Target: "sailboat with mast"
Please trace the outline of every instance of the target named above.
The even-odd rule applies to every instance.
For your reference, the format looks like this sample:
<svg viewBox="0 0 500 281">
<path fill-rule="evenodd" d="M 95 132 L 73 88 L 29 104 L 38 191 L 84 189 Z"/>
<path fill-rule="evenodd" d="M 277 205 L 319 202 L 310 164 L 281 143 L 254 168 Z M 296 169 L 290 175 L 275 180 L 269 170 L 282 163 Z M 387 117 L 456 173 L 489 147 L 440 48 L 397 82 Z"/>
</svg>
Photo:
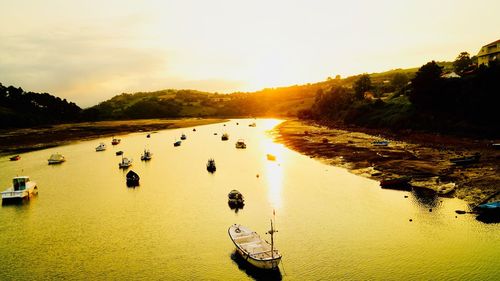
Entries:
<svg viewBox="0 0 500 281">
<path fill-rule="evenodd" d="M 235 246 L 237 251 L 244 259 L 257 268 L 266 269 L 277 269 L 282 257 L 281 253 L 276 249 L 274 247 L 274 234 L 278 231 L 273 228 L 273 222 L 271 219 L 271 229 L 266 234 L 271 234 L 271 243 L 268 242 L 260 237 L 257 233 L 246 227 L 238 224 L 234 224 L 228 228 L 228 233 Z"/>
</svg>

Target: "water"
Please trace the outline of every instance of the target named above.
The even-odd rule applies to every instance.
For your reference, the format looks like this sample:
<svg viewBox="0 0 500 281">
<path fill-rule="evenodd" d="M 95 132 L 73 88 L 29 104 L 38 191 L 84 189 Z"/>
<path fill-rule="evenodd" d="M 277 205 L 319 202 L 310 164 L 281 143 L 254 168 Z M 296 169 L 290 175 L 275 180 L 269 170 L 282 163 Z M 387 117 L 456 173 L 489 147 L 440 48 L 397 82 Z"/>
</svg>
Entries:
<svg viewBox="0 0 500 281">
<path fill-rule="evenodd" d="M 252 120 L 234 120 L 227 123 L 196 127 L 196 133 L 190 128 L 160 131 L 146 138 L 147 132 L 121 136 L 122 143 L 114 147 L 110 144 L 111 138 L 99 139 L 23 154 L 20 161 L 10 162 L 7 157 L 0 158 L 0 185 L 3 189 L 11 184 L 11 177 L 18 175 L 28 175 L 39 185 L 39 195 L 22 205 L 8 205 L 0 207 L 0 280 L 235 280 L 260 279 L 269 277 L 248 267 L 234 255 L 234 247 L 227 234 L 228 227 L 234 223 L 244 224 L 265 237 L 274 208 L 277 226 L 276 245 L 283 255 L 283 266 L 279 274 L 271 277 L 289 280 L 365 280 L 369 279 L 398 280 L 498 280 L 500 273 L 500 225 L 480 223 L 471 215 L 456 215 L 454 209 L 466 209 L 465 202 L 455 199 L 429 198 L 414 193 L 379 189 L 377 182 L 350 174 L 346 170 L 326 165 L 290 150 L 274 142 L 267 131 L 277 125 L 279 120 L 257 120 L 257 128 L 247 127 Z M 131 169 L 141 175 L 140 188 L 126 188 L 125 172 L 117 168 L 120 156 L 114 156 L 117 150 L 125 151 L 124 156 L 135 159 Z M 237 189 L 245 196 L 246 206 L 236 213 L 227 206 L 227 194 L 232 189 Z M 68 161 L 60 165 L 47 165 L 47 157 L 56 152 L 64 154 Z M 217 171 L 212 175 L 206 171 L 205 165 L 209 157 L 216 159 Z M 155 154 L 150 162 L 140 162 L 140 154 L 147 147 Z M 234 145 L 238 138 L 245 138 L 247 149 L 237 150 Z M 186 132 L 187 138 L 180 147 L 174 147 L 173 142 Z M 103 152 L 95 152 L 94 148 L 101 142 L 105 142 L 109 148 Z M 224 131 L 230 134 L 230 140 L 224 143 L 219 138 Z M 266 153 L 276 154 L 277 161 L 267 161 Z"/>
</svg>

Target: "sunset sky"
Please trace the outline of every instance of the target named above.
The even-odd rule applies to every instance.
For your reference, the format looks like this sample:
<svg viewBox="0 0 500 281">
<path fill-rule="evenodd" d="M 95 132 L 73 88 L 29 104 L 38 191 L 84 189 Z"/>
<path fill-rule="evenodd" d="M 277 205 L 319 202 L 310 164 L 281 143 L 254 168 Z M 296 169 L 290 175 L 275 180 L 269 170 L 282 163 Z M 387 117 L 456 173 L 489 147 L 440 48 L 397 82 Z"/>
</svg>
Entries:
<svg viewBox="0 0 500 281">
<path fill-rule="evenodd" d="M 0 84 L 19 86 L 28 91 L 47 92 L 72 101 L 83 107 L 90 106 L 123 92 L 148 91 L 169 88 L 185 88 L 219 92 L 250 91 L 263 88 L 320 81 L 337 74 L 345 76 L 366 72 L 378 72 L 396 68 L 417 67 L 431 60 L 453 60 L 463 50 L 475 55 L 481 46 L 500 39 L 500 0 L 463 1 L 459 0 L 387 1 L 236 1 L 191 1 L 187 0 L 153 1 L 120 0 L 116 1 L 79 1 L 57 0 L 45 1 L 7 0 L 0 3 Z"/>
</svg>

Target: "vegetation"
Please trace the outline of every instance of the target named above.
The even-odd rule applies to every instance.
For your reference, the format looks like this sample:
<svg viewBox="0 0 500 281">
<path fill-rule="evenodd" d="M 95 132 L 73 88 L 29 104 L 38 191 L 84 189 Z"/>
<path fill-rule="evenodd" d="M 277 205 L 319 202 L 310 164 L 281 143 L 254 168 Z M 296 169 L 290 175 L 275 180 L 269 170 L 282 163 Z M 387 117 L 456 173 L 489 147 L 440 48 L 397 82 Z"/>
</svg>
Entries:
<svg viewBox="0 0 500 281">
<path fill-rule="evenodd" d="M 80 108 L 74 103 L 66 101 L 66 99 L 62 100 L 58 97 L 53 96 L 47 93 L 41 93 L 25 92 L 22 88 L 18 88 L 11 86 L 5 87 L 0 82 L 0 128 L 33 126 L 63 122 L 74 122 L 79 118 Z"/>
<path fill-rule="evenodd" d="M 500 75 L 500 63 L 491 63 L 489 67 L 483 66 L 471 69 L 469 64 L 467 70 L 461 71 L 463 77 L 457 78 L 446 78 L 442 76 L 444 67 L 433 61 L 420 67 L 409 83 L 406 74 L 395 74 L 390 82 L 390 86 L 394 92 L 390 93 L 385 92 L 390 89 L 383 83 L 377 83 L 371 86 L 374 96 L 364 94 L 364 99 L 360 99 L 362 91 L 368 89 L 370 79 L 365 75 L 359 76 L 354 83 L 354 89 L 342 87 L 333 87 L 325 91 L 318 91 L 315 102 L 310 111 L 302 111 L 299 117 L 338 122 L 374 128 L 386 128 L 395 130 L 404 129 L 414 129 L 466 135 L 499 136 L 497 125 L 500 120 L 500 116 L 496 112 L 496 108 L 500 101 L 500 85 L 497 80 Z M 464 59 L 465 55 L 461 53 L 457 60 Z"/>
<path fill-rule="evenodd" d="M 79 121 L 119 120 L 157 118 L 202 117 L 277 117 L 296 116 L 300 118 L 330 121 L 369 127 L 395 129 L 413 129 L 463 134 L 499 135 L 496 125 L 500 121 L 495 106 L 499 104 L 500 85 L 497 83 L 500 72 L 498 64 L 492 64 L 488 67 L 482 66 L 478 68 L 474 65 L 475 58 L 470 58 L 468 53 L 462 51 L 454 62 L 430 62 L 419 68 L 403 69 L 396 69 L 381 73 L 363 74 L 342 79 L 339 75 L 318 83 L 266 89 L 250 93 L 239 92 L 230 94 L 211 93 L 192 90 L 166 90 L 129 94 L 123 93 L 92 107 L 82 110 L 74 104 L 48 94 L 26 93 L 20 88 L 0 86 L 0 126 L 4 128 Z M 458 72 L 462 77 L 444 78 L 443 73 Z"/>
</svg>

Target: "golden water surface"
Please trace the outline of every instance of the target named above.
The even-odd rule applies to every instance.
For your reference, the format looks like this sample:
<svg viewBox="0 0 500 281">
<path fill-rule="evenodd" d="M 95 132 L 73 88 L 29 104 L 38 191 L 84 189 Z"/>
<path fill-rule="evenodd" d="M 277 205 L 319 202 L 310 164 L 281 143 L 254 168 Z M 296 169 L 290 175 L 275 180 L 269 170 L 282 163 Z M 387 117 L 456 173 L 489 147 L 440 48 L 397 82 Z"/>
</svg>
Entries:
<svg viewBox="0 0 500 281">
<path fill-rule="evenodd" d="M 482 223 L 470 215 L 456 215 L 454 209 L 466 209 L 465 202 L 455 199 L 441 199 L 416 193 L 380 189 L 377 182 L 351 174 L 346 170 L 323 164 L 277 144 L 268 131 L 281 121 L 270 119 L 240 119 L 218 124 L 179 129 L 159 131 L 146 138 L 147 132 L 121 136 L 122 142 L 116 146 L 111 146 L 111 138 L 99 139 L 23 154 L 18 162 L 10 162 L 7 157 L 0 158 L 0 186 L 2 190 L 9 186 L 15 175 L 27 175 L 39 185 L 39 195 L 20 205 L 3 205 L 0 209 L 0 280 L 234 280 L 280 278 L 287 280 L 496 280 L 500 277 L 500 225 Z M 279 274 L 269 276 L 246 266 L 234 253 L 234 247 L 227 234 L 228 227 L 234 223 L 242 224 L 265 236 L 274 209 L 276 214 L 276 246 L 284 256 Z M 125 156 L 134 159 L 131 169 L 141 175 L 140 187 L 126 188 L 125 171 L 118 169 L 119 156 L 114 156 L 117 150 L 125 150 Z M 227 193 L 233 189 L 239 190 L 245 197 L 245 207 L 237 212 L 227 206 Z M 60 165 L 47 165 L 47 157 L 56 152 L 64 154 L 68 160 Z M 206 161 L 212 157 L 216 160 L 217 170 L 213 175 L 205 170 Z M 153 160 L 141 163 L 140 156 L 145 147 L 153 151 Z M 172 145 L 183 132 L 188 136 L 179 148 Z M 242 137 L 247 144 L 247 149 L 235 149 L 235 142 Z M 95 146 L 104 141 L 109 148 L 103 152 L 95 152 Z M 230 135 L 229 141 L 221 141 L 220 137 L 224 131 Z M 265 159 L 268 152 L 276 156 L 276 162 Z M 257 127 L 249 127 L 250 122 L 257 122 Z"/>
</svg>

